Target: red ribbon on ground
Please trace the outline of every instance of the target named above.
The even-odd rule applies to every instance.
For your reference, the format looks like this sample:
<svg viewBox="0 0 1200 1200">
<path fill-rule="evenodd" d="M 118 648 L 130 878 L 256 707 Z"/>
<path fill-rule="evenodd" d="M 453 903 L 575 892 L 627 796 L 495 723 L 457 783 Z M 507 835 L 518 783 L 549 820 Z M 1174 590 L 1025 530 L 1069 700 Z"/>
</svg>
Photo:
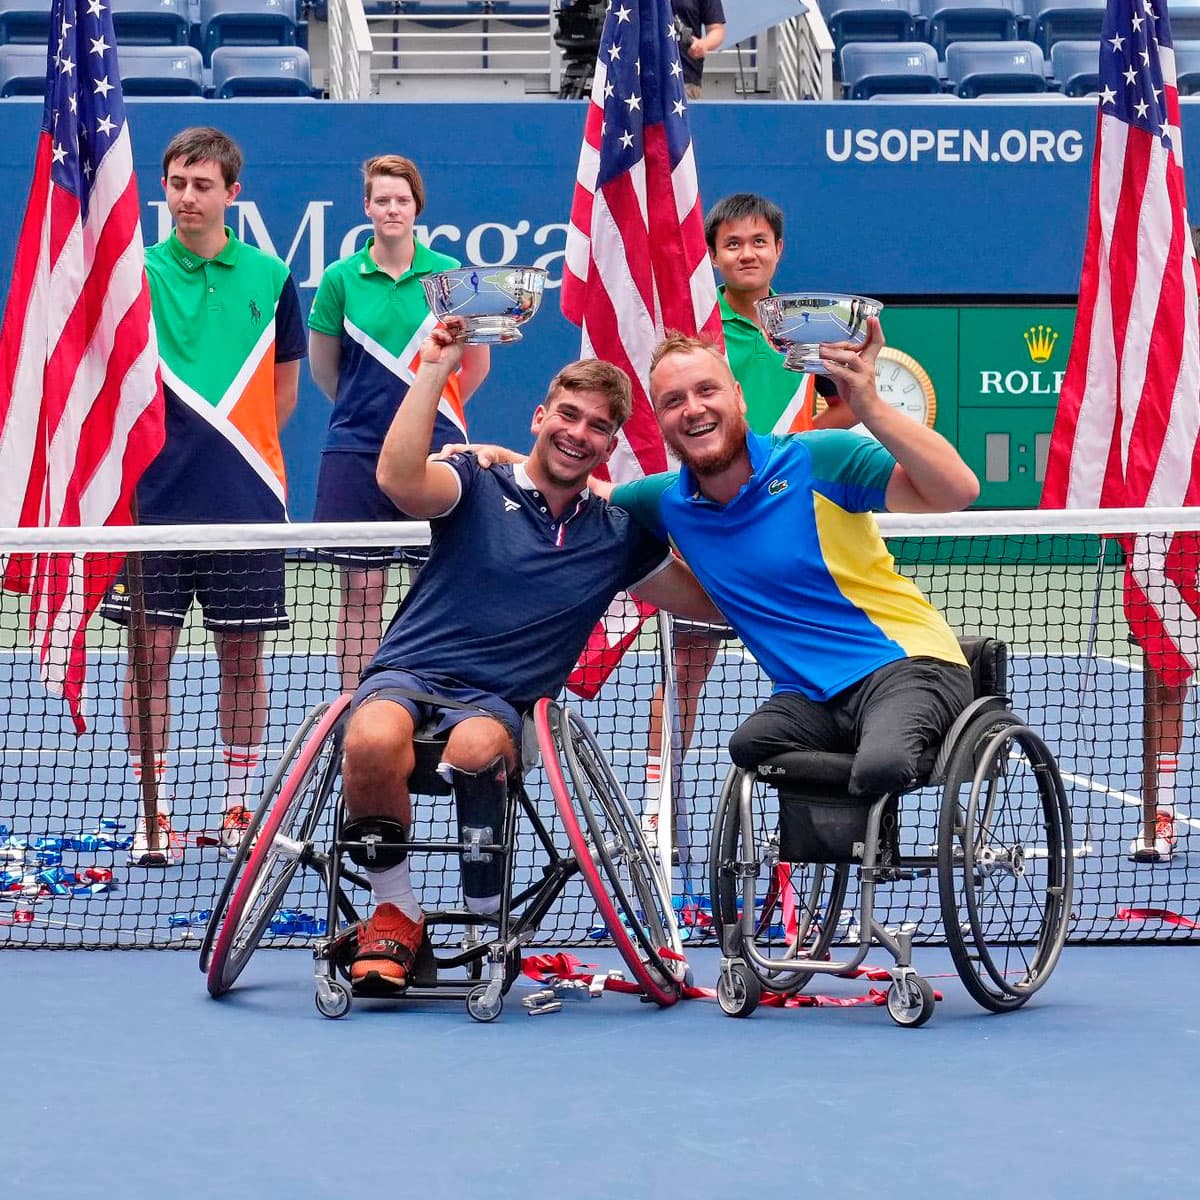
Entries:
<svg viewBox="0 0 1200 1200">
<path fill-rule="evenodd" d="M 1116 915 L 1118 919 L 1129 921 L 1138 921 L 1159 920 L 1167 924 L 1173 925 L 1188 929 L 1200 929 L 1200 923 L 1169 910 L 1146 908 L 1120 908 Z"/>
<path fill-rule="evenodd" d="M 537 983 L 551 986 L 557 981 L 576 980 L 591 983 L 597 973 L 594 964 L 586 964 L 572 954 L 560 953 L 526 956 L 522 958 L 521 972 Z M 880 1006 L 886 1003 L 886 991 L 873 988 L 861 996 L 841 997 L 805 993 L 784 995 L 764 990 L 760 1002 L 761 1006 L 781 1008 L 824 1007 L 851 1007 L 867 1004 Z M 890 970 L 878 967 L 861 967 L 841 974 L 839 978 L 862 978 L 873 981 L 891 980 Z M 685 957 L 664 947 L 658 951 L 673 976 L 681 980 L 687 965 Z M 716 999 L 716 989 L 699 987 L 680 982 L 680 994 L 683 999 Z M 639 994 L 642 990 L 637 983 L 606 978 L 605 989 L 627 994 Z M 935 1000 L 942 1001 L 942 993 L 935 991 Z"/>
</svg>

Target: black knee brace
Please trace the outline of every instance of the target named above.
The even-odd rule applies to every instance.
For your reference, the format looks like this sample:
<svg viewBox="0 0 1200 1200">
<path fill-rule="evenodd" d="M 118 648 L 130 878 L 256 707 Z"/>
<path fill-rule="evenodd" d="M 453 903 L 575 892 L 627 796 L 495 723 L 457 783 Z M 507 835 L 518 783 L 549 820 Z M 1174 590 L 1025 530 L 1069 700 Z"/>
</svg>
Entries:
<svg viewBox="0 0 1200 1200">
<path fill-rule="evenodd" d="M 401 864 L 407 857 L 408 832 L 402 823 L 383 817 L 366 817 L 350 821 L 343 826 L 341 836 L 343 843 L 355 843 L 346 847 L 345 854 L 358 866 L 366 870 L 382 870 Z"/>
<path fill-rule="evenodd" d="M 504 855 L 479 850 L 480 845 L 501 843 L 507 798 L 507 772 L 504 759 L 499 756 L 480 772 L 468 772 L 443 763 L 442 770 L 447 771 L 456 800 L 459 836 L 463 846 L 461 874 L 464 898 L 468 910 L 482 914 L 493 914 L 499 910 L 505 875 Z"/>
</svg>

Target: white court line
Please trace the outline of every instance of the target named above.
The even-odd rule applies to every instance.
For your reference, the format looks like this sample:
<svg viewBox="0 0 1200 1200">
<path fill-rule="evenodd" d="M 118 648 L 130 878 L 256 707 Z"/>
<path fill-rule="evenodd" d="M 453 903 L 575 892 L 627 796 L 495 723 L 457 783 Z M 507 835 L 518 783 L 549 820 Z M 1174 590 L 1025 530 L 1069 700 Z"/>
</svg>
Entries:
<svg viewBox="0 0 1200 1200">
<path fill-rule="evenodd" d="M 1063 780 L 1083 787 L 1089 790 L 1117 798 L 1124 804 L 1141 808 L 1143 798 L 1117 789 L 1110 788 L 1088 777 L 1079 776 L 1065 771 L 1060 771 Z M 1175 820 L 1188 825 L 1196 829 L 1200 829 L 1200 819 L 1192 818 L 1181 814 L 1177 805 Z"/>
</svg>

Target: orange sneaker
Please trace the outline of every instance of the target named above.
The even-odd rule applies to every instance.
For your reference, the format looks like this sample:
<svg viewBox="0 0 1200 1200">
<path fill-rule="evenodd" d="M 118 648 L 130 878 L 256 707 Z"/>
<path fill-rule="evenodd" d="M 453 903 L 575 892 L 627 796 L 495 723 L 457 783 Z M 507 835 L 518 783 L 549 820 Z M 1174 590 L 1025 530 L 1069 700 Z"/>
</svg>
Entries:
<svg viewBox="0 0 1200 1200">
<path fill-rule="evenodd" d="M 424 915 L 413 921 L 395 905 L 387 902 L 380 904 L 361 930 L 357 952 L 350 966 L 351 984 L 386 991 L 401 991 L 408 986 L 419 956 L 426 944 Z"/>
</svg>

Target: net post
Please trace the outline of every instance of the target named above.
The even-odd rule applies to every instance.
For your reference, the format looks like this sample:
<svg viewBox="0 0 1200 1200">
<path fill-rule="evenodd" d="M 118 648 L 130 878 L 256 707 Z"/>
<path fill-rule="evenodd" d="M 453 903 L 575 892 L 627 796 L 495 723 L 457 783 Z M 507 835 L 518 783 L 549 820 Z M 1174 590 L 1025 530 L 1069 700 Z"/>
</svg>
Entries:
<svg viewBox="0 0 1200 1200">
<path fill-rule="evenodd" d="M 147 848 L 150 853 L 159 852 L 158 790 L 152 724 L 151 698 L 149 694 L 149 671 L 146 652 L 147 632 L 142 555 L 138 550 L 127 554 L 126 567 L 130 606 L 129 641 L 129 659 L 130 681 L 137 732 L 136 749 L 140 764 L 140 798 L 146 826 Z M 138 520 L 136 496 L 130 501 L 134 525 Z"/>
</svg>

